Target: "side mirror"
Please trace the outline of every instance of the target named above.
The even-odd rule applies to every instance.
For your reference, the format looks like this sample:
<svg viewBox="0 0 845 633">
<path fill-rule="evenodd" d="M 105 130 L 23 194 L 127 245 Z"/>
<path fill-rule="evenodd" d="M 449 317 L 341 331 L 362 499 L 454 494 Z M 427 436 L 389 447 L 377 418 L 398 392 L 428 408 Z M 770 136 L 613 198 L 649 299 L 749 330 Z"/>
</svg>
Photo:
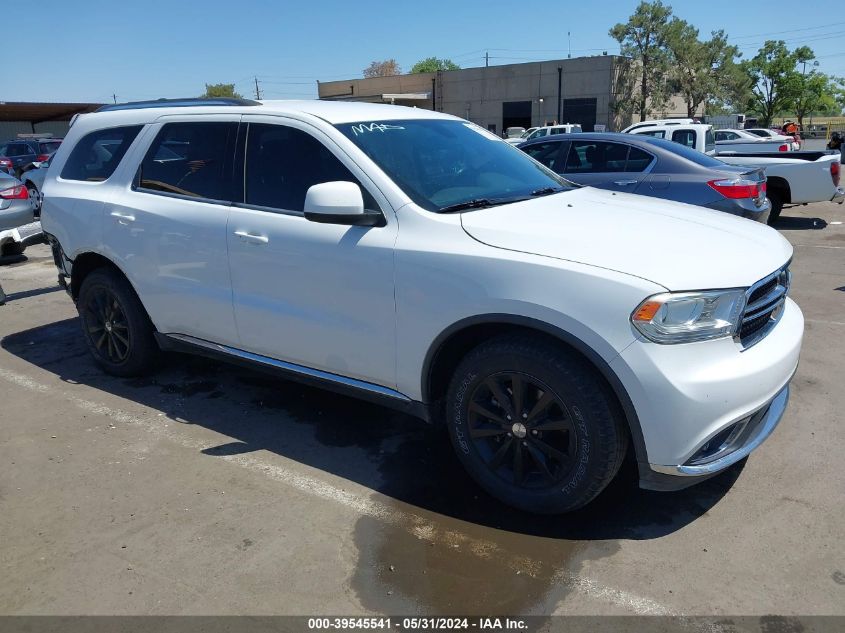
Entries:
<svg viewBox="0 0 845 633">
<path fill-rule="evenodd" d="M 310 221 L 321 223 L 362 226 L 383 226 L 385 222 L 382 212 L 365 210 L 361 189 L 357 184 L 345 181 L 332 181 L 311 186 L 307 191 L 304 206 L 304 216 Z"/>
</svg>

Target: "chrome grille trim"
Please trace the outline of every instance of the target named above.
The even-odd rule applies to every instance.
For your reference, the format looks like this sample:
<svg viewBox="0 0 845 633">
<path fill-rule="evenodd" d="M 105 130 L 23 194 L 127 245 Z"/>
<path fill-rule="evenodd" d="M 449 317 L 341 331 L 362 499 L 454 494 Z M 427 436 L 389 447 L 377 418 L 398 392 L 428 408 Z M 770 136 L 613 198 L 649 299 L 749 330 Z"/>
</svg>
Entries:
<svg viewBox="0 0 845 633">
<path fill-rule="evenodd" d="M 788 267 L 791 262 L 787 262 L 784 266 L 751 286 L 746 292 L 746 305 L 737 331 L 734 338 L 744 349 L 748 349 L 763 339 L 774 327 L 781 317 L 791 281 L 791 274 Z M 760 296 L 761 290 L 765 293 Z"/>
</svg>

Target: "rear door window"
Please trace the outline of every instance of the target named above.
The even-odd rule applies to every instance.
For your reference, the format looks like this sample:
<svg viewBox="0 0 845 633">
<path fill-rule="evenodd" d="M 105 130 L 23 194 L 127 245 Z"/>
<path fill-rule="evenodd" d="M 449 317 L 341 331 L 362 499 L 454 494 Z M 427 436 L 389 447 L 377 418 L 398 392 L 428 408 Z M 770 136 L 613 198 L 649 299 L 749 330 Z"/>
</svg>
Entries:
<svg viewBox="0 0 845 633">
<path fill-rule="evenodd" d="M 676 130 L 672 132 L 672 141 L 693 149 L 696 147 L 696 132 L 693 130 Z"/>
<path fill-rule="evenodd" d="M 111 128 L 90 133 L 82 138 L 74 147 L 64 166 L 60 175 L 61 179 L 97 182 L 105 181 L 113 174 L 129 147 L 137 136 L 143 125 L 130 126 Z"/>
<path fill-rule="evenodd" d="M 141 165 L 138 180 L 138 188 L 148 191 L 215 201 L 231 201 L 232 171 L 232 160 L 238 127 L 237 122 L 180 122 L 165 124 L 151 145 Z"/>
<path fill-rule="evenodd" d="M 651 163 L 654 160 L 652 155 L 636 147 L 630 147 L 627 161 L 625 171 L 638 173 L 644 171 Z"/>
<path fill-rule="evenodd" d="M 635 133 L 642 135 L 648 136 L 656 138 L 665 138 L 665 132 L 662 130 L 656 130 L 652 131 L 639 131 Z"/>
<path fill-rule="evenodd" d="M 572 141 L 567 160 L 565 173 L 597 173 L 620 172 L 625 171 L 628 150 L 628 146 L 622 144 L 597 141 Z"/>
</svg>

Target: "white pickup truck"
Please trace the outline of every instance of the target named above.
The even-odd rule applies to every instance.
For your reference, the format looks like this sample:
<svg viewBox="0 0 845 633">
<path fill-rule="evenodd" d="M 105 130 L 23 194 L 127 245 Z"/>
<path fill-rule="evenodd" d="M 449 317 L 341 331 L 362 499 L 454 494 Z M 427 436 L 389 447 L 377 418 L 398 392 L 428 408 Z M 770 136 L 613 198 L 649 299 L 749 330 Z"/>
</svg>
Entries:
<svg viewBox="0 0 845 633">
<path fill-rule="evenodd" d="M 769 144 L 760 144 L 729 141 L 715 143 L 712 126 L 705 124 L 697 124 L 688 119 L 647 121 L 625 128 L 625 132 L 666 138 L 711 155 L 716 154 L 719 159 L 731 164 L 764 168 L 767 178 L 767 196 L 771 202 L 772 207 L 769 217 L 770 224 L 779 217 L 784 205 L 794 205 L 825 201 L 833 201 L 841 204 L 845 199 L 845 191 L 840 184 L 840 156 L 837 152 L 817 151 L 802 151 L 798 152 L 769 148 Z"/>
<path fill-rule="evenodd" d="M 728 130 L 714 131 L 712 125 L 697 123 L 691 119 L 669 119 L 665 120 L 645 121 L 626 127 L 622 133 L 641 134 L 671 140 L 712 155 L 740 152 L 787 152 L 793 149 L 792 144 L 777 140 L 762 138 L 749 134 L 727 134 Z"/>
</svg>

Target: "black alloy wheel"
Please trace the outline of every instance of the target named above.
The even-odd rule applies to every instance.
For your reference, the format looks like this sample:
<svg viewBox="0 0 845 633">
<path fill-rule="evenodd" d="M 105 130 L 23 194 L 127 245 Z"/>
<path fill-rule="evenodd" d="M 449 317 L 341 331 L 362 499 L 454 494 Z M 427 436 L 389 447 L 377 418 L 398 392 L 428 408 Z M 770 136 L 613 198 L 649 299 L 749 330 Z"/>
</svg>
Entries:
<svg viewBox="0 0 845 633">
<path fill-rule="evenodd" d="M 83 314 L 85 331 L 93 348 L 105 361 L 115 364 L 121 364 L 126 361 L 129 356 L 132 345 L 131 336 L 125 312 L 118 299 L 108 288 L 99 287 L 94 290 L 84 308 Z"/>
<path fill-rule="evenodd" d="M 490 494 L 509 505 L 529 512 L 552 514 L 572 511 L 585 505 L 597 496 L 616 475 L 627 452 L 628 440 L 626 421 L 610 388 L 593 366 L 558 342 L 542 334 L 517 333 L 502 335 L 488 340 L 469 352 L 455 368 L 446 398 L 446 424 L 456 454 L 472 478 Z"/>
<path fill-rule="evenodd" d="M 90 272 L 82 282 L 77 301 L 77 306 L 86 343 L 94 359 L 107 373 L 118 376 L 134 376 L 141 375 L 154 368 L 160 351 L 154 335 L 155 329 L 146 311 L 128 280 L 116 269 L 104 267 Z"/>
<path fill-rule="evenodd" d="M 507 482 L 523 488 L 543 488 L 560 483 L 566 479 L 577 460 L 577 430 L 564 402 L 550 387 L 536 377 L 518 372 L 502 372 L 492 375 L 476 386 L 470 397 L 468 416 L 469 435 L 479 455 L 491 471 Z"/>
</svg>

